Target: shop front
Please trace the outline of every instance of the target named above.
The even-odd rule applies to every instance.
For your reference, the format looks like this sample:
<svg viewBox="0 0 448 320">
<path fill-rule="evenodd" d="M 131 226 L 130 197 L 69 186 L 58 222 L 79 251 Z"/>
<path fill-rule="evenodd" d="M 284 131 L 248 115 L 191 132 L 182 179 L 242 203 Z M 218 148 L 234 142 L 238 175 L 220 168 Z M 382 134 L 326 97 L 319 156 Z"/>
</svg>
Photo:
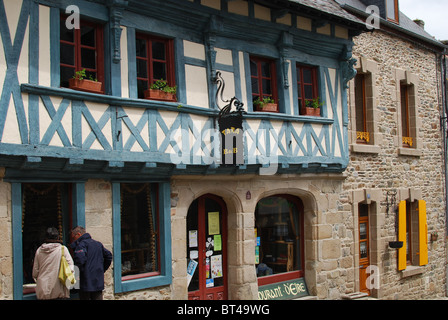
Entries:
<svg viewBox="0 0 448 320">
<path fill-rule="evenodd" d="M 173 255 L 173 277 L 172 295 L 175 299 L 218 300 L 226 299 L 235 300 L 245 299 L 254 300 L 285 300 L 317 295 L 317 265 L 322 262 L 319 256 L 319 241 L 318 236 L 319 210 L 337 210 L 326 201 L 318 203 L 322 198 L 323 191 L 325 200 L 334 196 L 332 191 L 324 190 L 325 183 L 334 183 L 324 179 L 299 179 L 295 177 L 278 177 L 262 178 L 254 176 L 224 177 L 219 181 L 209 177 L 173 177 L 171 185 L 171 204 Z M 330 180 L 339 179 L 335 174 Z"/>
</svg>

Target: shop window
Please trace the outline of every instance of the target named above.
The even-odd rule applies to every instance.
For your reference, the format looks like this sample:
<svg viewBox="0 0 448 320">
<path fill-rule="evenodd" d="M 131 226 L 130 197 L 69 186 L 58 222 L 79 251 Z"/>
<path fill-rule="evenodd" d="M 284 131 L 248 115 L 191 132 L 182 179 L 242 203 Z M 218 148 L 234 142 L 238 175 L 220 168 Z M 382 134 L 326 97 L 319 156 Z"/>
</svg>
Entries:
<svg viewBox="0 0 448 320">
<path fill-rule="evenodd" d="M 403 247 L 399 249 L 398 256 L 398 266 L 399 270 L 404 270 L 409 266 L 422 266 L 428 264 L 427 226 L 426 202 L 422 200 L 413 202 L 405 201 L 401 201 L 399 205 L 398 220 L 398 240 L 403 242 Z"/>
<path fill-rule="evenodd" d="M 125 184 L 124 182 L 121 187 L 121 270 L 122 280 L 126 280 L 156 275 L 160 274 L 159 258 L 157 249 L 159 245 L 158 232 L 158 207 L 156 199 L 157 189 L 157 185 L 147 184 Z"/>
<path fill-rule="evenodd" d="M 276 78 L 276 70 L 274 61 L 272 60 L 259 57 L 251 56 L 250 59 L 251 83 L 252 89 L 252 100 L 254 108 L 254 111 L 263 111 L 278 112 L 278 107 L 277 87 Z M 262 103 L 263 101 L 267 102 L 268 100 L 274 104 L 274 110 L 268 110 L 266 106 Z"/>
<path fill-rule="evenodd" d="M 259 285 L 263 285 L 298 278 L 303 276 L 303 205 L 300 199 L 290 196 L 283 195 L 281 196 L 274 196 L 263 199 L 257 204 L 255 215 L 256 223 L 256 254 L 257 276 L 259 280 Z"/>
<path fill-rule="evenodd" d="M 306 107 L 312 107 L 314 100 L 318 98 L 317 69 L 318 68 L 305 66 L 297 64 L 296 66 L 297 78 L 297 85 L 298 99 L 299 111 L 301 115 L 309 115 L 306 111 Z"/>
<path fill-rule="evenodd" d="M 144 98 L 145 96 L 144 92 L 152 86 L 157 80 L 166 81 L 167 85 L 171 87 L 175 87 L 174 63 L 173 44 L 172 40 L 160 38 L 143 34 L 136 34 L 136 52 L 137 74 L 137 78 L 138 98 Z"/>
<path fill-rule="evenodd" d="M 65 24 L 67 18 L 63 16 L 60 20 L 60 87 L 69 87 L 69 80 L 74 77 L 76 72 L 85 70 L 85 79 L 95 80 L 103 84 L 102 91 L 104 91 L 104 77 L 103 34 L 103 30 L 102 26 L 94 23 L 83 20 L 80 21 L 80 28 L 68 29 Z"/>
<path fill-rule="evenodd" d="M 114 265 L 114 285 L 115 293 L 126 292 L 170 284 L 172 279 L 171 268 L 171 242 L 170 209 L 170 183 L 117 183 L 112 183 L 113 205 Z"/>
<path fill-rule="evenodd" d="M 70 244 L 69 232 L 72 227 L 71 220 L 72 222 L 70 198 L 71 185 L 67 184 L 53 183 L 27 183 L 22 185 L 22 228 L 23 282 L 23 296 L 34 294 L 35 286 L 35 282 L 32 276 L 32 270 L 36 251 L 39 247 L 44 242 L 47 228 L 53 227 L 59 230 L 60 238 L 68 248 Z"/>
</svg>

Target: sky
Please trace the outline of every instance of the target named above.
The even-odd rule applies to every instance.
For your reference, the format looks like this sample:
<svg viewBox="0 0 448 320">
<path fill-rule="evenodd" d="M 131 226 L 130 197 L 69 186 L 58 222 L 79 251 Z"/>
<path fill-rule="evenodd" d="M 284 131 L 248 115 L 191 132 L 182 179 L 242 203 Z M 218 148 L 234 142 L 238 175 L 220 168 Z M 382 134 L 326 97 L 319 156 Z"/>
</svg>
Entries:
<svg viewBox="0 0 448 320">
<path fill-rule="evenodd" d="M 425 30 L 438 40 L 448 40 L 448 21 L 447 17 L 448 9 L 448 0 L 399 0 L 400 11 L 413 20 L 418 19 L 425 21 Z"/>
</svg>

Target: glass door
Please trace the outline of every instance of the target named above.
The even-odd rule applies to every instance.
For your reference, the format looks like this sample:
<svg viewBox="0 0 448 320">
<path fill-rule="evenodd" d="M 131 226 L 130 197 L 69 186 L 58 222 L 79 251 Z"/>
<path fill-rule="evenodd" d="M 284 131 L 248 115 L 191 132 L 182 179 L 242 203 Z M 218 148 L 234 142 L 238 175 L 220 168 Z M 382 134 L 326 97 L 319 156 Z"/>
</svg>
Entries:
<svg viewBox="0 0 448 320">
<path fill-rule="evenodd" d="M 207 195 L 194 201 L 189 210 L 187 220 L 187 272 L 189 299 L 194 300 L 223 300 L 227 299 L 227 281 L 226 266 L 227 262 L 226 251 L 227 232 L 226 219 L 226 208 L 224 202 L 218 197 Z"/>
</svg>

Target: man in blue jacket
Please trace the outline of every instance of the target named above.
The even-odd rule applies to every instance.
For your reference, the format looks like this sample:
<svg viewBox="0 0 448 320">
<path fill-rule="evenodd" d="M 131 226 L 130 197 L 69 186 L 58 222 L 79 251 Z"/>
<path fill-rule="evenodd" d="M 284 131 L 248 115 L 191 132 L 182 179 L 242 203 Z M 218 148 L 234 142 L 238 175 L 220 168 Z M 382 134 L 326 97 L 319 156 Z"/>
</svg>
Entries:
<svg viewBox="0 0 448 320">
<path fill-rule="evenodd" d="M 80 274 L 80 300 L 103 300 L 104 280 L 104 272 L 110 267 L 112 260 L 112 255 L 110 251 L 105 248 L 101 242 L 92 239 L 83 227 L 77 226 L 71 231 L 72 241 L 71 247 L 73 248 L 74 252 L 73 257 L 75 265 L 79 268 Z"/>
</svg>

